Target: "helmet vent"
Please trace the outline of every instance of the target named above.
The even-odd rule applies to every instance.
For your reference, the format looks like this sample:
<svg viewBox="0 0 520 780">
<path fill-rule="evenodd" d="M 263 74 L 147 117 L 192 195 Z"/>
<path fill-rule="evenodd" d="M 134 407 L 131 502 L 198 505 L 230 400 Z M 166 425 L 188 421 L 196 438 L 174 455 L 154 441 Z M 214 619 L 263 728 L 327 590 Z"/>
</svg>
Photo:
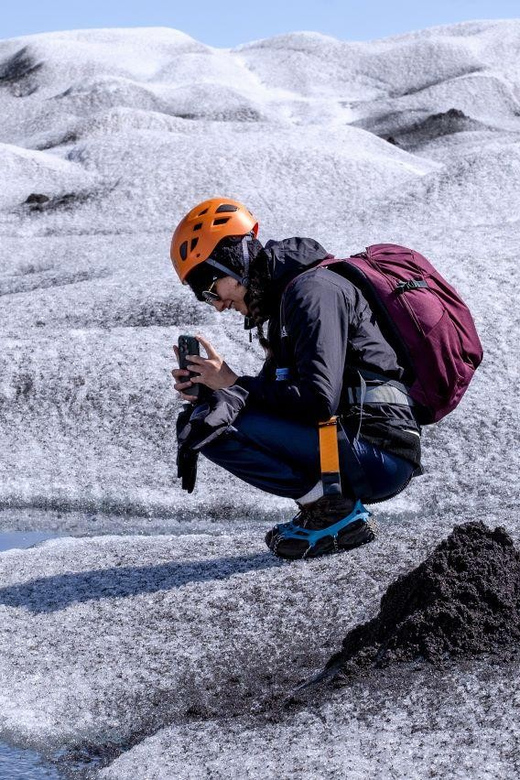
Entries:
<svg viewBox="0 0 520 780">
<path fill-rule="evenodd" d="M 184 261 L 187 259 L 187 255 L 188 249 L 187 241 L 185 241 L 180 245 L 179 250 L 179 252 L 182 260 Z"/>
<path fill-rule="evenodd" d="M 215 219 L 213 223 L 214 226 L 226 224 L 229 220 L 231 218 L 227 217 L 225 218 L 223 218 Z"/>
<path fill-rule="evenodd" d="M 234 205 L 230 204 L 222 204 L 217 208 L 215 213 L 230 212 L 234 212 L 238 210 L 238 207 Z"/>
<path fill-rule="evenodd" d="M 199 230 L 203 227 L 203 223 L 199 223 L 193 227 L 193 231 L 195 231 Z"/>
<path fill-rule="evenodd" d="M 198 214 L 199 217 L 207 213 L 209 209 L 210 208 L 207 208 L 205 209 Z"/>
<path fill-rule="evenodd" d="M 199 238 L 193 238 L 191 241 L 190 248 L 190 252 L 194 252 L 193 251 L 196 247 L 198 243 Z"/>
</svg>

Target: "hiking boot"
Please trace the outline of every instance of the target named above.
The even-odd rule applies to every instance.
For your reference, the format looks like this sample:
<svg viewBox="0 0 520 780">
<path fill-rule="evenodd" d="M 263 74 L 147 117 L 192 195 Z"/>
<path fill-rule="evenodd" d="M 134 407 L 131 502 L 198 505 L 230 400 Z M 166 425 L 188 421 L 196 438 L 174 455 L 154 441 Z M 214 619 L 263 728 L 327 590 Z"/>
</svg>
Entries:
<svg viewBox="0 0 520 780">
<path fill-rule="evenodd" d="M 371 514 L 359 500 L 355 502 L 349 499 L 325 496 L 311 504 L 304 506 L 292 521 L 276 526 L 267 533 L 265 540 L 270 550 L 279 557 L 290 559 L 310 558 L 354 548 L 372 541 L 375 537 L 373 526 L 369 521 Z"/>
</svg>

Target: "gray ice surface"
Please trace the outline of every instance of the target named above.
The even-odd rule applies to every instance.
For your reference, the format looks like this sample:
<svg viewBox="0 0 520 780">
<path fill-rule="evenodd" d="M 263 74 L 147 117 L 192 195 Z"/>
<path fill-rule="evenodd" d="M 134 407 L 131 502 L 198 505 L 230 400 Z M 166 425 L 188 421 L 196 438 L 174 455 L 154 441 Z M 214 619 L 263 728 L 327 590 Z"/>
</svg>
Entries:
<svg viewBox="0 0 520 780">
<path fill-rule="evenodd" d="M 0 738 L 35 749 L 64 767 L 91 767 L 93 775 L 133 780 L 196 778 L 465 778 L 488 780 L 518 778 L 520 685 L 514 664 L 487 658 L 435 671 L 421 666 L 391 670 L 341 690 L 321 689 L 298 709 L 280 710 L 280 702 L 295 686 L 319 672 L 351 627 L 375 615 L 381 595 L 395 577 L 418 564 L 458 522 L 475 519 L 503 526 L 520 543 L 518 503 L 519 321 L 517 300 L 520 211 L 520 114 L 519 21 L 465 23 L 367 43 L 340 41 L 315 33 L 293 33 L 227 50 L 209 48 L 179 31 L 164 28 L 64 32 L 0 41 L 0 405 L 0 529 L 7 534 L 53 534 L 37 545 L 0 553 Z M 180 332 L 203 332 L 238 373 L 257 373 L 263 356 L 257 343 L 249 344 L 240 319 L 198 304 L 172 274 L 168 253 L 171 229 L 193 204 L 219 193 L 245 201 L 260 219 L 260 239 L 310 235 L 339 257 L 387 241 L 413 246 L 429 258 L 470 304 L 486 357 L 458 409 L 423 435 L 424 475 L 393 501 L 372 508 L 381 528 L 377 542 L 346 555 L 286 565 L 271 557 L 262 543 L 265 530 L 294 512 L 291 502 L 255 491 L 203 461 L 195 493 L 186 496 L 175 477 L 174 422 L 180 405 L 171 387 L 172 347 Z"/>
</svg>

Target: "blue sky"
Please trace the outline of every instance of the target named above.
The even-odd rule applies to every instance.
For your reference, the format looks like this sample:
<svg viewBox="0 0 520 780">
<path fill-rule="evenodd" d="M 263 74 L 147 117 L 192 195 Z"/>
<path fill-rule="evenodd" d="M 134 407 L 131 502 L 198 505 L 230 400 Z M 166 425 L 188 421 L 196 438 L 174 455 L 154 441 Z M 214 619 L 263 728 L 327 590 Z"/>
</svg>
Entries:
<svg viewBox="0 0 520 780">
<path fill-rule="evenodd" d="M 261 0 L 256 2 L 221 0 L 172 0 L 168 2 L 161 0 L 92 0 L 77 3 L 72 0 L 2 0 L 0 16 L 0 39 L 47 31 L 102 27 L 168 26 L 178 28 L 204 43 L 219 47 L 228 47 L 256 39 L 299 30 L 317 31 L 347 40 L 368 40 L 432 26 L 476 19 L 520 18 L 520 3 L 516 0 L 438 0 L 431 2 L 416 0 L 368 0 L 361 2 L 350 0 Z"/>
</svg>

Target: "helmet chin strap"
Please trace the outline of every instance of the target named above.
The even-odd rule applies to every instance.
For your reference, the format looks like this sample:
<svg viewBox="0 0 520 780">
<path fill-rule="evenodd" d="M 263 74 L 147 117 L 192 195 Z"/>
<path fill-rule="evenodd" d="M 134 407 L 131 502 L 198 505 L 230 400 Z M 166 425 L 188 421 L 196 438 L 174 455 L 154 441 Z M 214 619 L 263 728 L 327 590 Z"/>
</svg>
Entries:
<svg viewBox="0 0 520 780">
<path fill-rule="evenodd" d="M 242 283 L 243 277 L 237 274 L 222 264 L 219 263 L 210 257 L 206 262 L 206 263 L 219 270 L 225 274 L 225 276 L 229 276 L 233 278 L 238 282 Z"/>
<path fill-rule="evenodd" d="M 243 286 L 247 288 L 249 283 L 249 265 L 250 263 L 248 245 L 251 240 L 251 235 L 247 233 L 243 238 L 241 243 L 242 247 L 243 260 L 244 268 L 244 275 L 242 281 Z"/>
<path fill-rule="evenodd" d="M 247 289 L 249 285 L 249 267 L 250 263 L 248 245 L 251 240 L 251 234 L 244 236 L 241 243 L 242 247 L 244 270 L 244 275 L 241 284 Z M 254 326 L 254 321 L 248 314 L 244 318 L 244 329 L 249 331 L 249 342 L 252 343 L 252 329 Z"/>
</svg>

